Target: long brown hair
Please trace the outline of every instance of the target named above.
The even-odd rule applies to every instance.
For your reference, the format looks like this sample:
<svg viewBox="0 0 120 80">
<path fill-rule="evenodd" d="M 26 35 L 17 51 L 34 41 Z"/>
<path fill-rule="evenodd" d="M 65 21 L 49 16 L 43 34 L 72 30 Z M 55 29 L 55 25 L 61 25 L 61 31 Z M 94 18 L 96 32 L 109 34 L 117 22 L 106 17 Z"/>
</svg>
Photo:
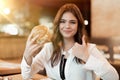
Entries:
<svg viewBox="0 0 120 80">
<path fill-rule="evenodd" d="M 63 38 L 59 30 L 59 26 L 60 20 L 62 16 L 65 12 L 70 12 L 77 18 L 78 22 L 78 27 L 77 32 L 74 36 L 74 38 L 75 42 L 79 42 L 77 43 L 82 44 L 82 36 L 85 35 L 86 35 L 85 27 L 84 24 L 84 20 L 82 16 L 82 14 L 78 7 L 74 4 L 70 3 L 63 5 L 58 11 L 56 17 L 55 15 L 54 24 L 53 35 L 52 39 L 53 49 L 54 47 L 53 53 L 50 59 L 51 61 L 51 65 L 54 66 L 58 63 L 61 57 L 61 47 L 63 43 Z M 81 62 L 81 60 L 76 57 L 75 56 L 75 60 L 78 62 Z M 85 38 L 86 43 L 87 42 L 87 38 Z"/>
</svg>

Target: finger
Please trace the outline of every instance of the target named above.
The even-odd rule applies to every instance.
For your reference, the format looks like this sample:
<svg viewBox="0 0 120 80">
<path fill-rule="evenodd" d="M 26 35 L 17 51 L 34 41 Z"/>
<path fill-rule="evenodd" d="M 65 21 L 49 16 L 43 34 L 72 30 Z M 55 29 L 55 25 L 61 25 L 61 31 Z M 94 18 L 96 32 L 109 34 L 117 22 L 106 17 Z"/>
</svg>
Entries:
<svg viewBox="0 0 120 80">
<path fill-rule="evenodd" d="M 36 54 L 32 55 L 34 56 L 39 53 L 43 47 L 43 45 L 41 46 L 40 44 L 38 47 L 37 45 L 35 52 Z"/>
<path fill-rule="evenodd" d="M 3 77 L 0 77 L 0 80 L 3 80 Z"/>
<path fill-rule="evenodd" d="M 33 53 L 33 57 L 34 56 L 39 53 L 43 46 L 44 45 L 39 45 L 38 44 L 34 45 L 31 49 L 32 51 L 31 52 Z"/>
<path fill-rule="evenodd" d="M 29 35 L 27 40 L 31 40 L 32 38 L 33 33 L 31 32 Z"/>
<path fill-rule="evenodd" d="M 85 35 L 83 35 L 82 38 L 82 45 L 85 46 L 86 46 Z"/>
<path fill-rule="evenodd" d="M 37 50 L 37 48 L 42 47 L 44 46 L 41 44 L 35 44 L 33 45 L 32 45 L 30 49 L 33 50 Z"/>
<path fill-rule="evenodd" d="M 8 77 L 8 80 L 12 80 L 12 77 Z"/>
<path fill-rule="evenodd" d="M 31 43 L 35 43 L 39 36 L 39 34 L 37 35 L 31 39 Z"/>
</svg>

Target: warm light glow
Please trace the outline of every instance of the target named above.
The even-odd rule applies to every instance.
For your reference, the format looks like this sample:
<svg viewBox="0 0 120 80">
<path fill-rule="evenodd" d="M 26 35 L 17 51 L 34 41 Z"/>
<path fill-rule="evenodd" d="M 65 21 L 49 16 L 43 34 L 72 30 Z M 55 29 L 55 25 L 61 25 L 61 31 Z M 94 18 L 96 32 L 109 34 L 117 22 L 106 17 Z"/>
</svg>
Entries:
<svg viewBox="0 0 120 80">
<path fill-rule="evenodd" d="M 8 4 L 7 1 L 9 0 L 0 0 L 0 12 L 2 10 L 3 11 L 7 6 L 8 8 Z"/>
<path fill-rule="evenodd" d="M 8 8 L 6 8 L 2 11 L 6 14 L 10 14 L 10 9 Z"/>
<path fill-rule="evenodd" d="M 0 0 L 0 8 L 3 8 L 4 4 L 4 0 Z"/>
<path fill-rule="evenodd" d="M 84 24 L 87 25 L 88 25 L 88 20 L 84 20 Z"/>
<path fill-rule="evenodd" d="M 9 22 L 14 23 L 14 21 L 13 20 L 9 18 L 8 13 L 9 15 L 11 11 L 9 7 L 8 9 L 8 6 L 7 1 L 9 0 L 0 0 L 0 15 L 1 15 L 9 21 Z"/>
<path fill-rule="evenodd" d="M 49 28 L 49 29 L 53 27 L 53 24 L 50 18 L 44 17 L 39 19 L 39 23 L 42 25 L 44 25 Z"/>
<path fill-rule="evenodd" d="M 3 32 L 13 35 L 17 35 L 18 33 L 17 25 L 13 24 L 7 24 L 9 25 L 5 25 L 1 30 Z"/>
</svg>

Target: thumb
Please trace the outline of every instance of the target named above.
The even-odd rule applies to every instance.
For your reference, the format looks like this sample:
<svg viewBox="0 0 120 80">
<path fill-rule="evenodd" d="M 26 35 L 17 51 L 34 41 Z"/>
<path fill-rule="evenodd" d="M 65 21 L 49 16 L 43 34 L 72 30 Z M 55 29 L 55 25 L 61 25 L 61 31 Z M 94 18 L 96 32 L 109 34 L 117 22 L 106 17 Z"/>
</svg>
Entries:
<svg viewBox="0 0 120 80">
<path fill-rule="evenodd" d="M 85 35 L 83 35 L 82 38 L 82 45 L 85 46 L 86 46 Z"/>
</svg>

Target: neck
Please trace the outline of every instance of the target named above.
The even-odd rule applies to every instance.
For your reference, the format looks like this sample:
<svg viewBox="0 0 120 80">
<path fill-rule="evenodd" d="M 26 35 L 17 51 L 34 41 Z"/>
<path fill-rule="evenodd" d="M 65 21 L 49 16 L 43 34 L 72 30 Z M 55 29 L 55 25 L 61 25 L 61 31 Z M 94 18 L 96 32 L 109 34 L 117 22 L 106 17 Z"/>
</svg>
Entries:
<svg viewBox="0 0 120 80">
<path fill-rule="evenodd" d="M 64 51 L 67 51 L 72 48 L 75 42 L 74 39 L 64 39 L 64 43 L 63 48 Z"/>
</svg>

